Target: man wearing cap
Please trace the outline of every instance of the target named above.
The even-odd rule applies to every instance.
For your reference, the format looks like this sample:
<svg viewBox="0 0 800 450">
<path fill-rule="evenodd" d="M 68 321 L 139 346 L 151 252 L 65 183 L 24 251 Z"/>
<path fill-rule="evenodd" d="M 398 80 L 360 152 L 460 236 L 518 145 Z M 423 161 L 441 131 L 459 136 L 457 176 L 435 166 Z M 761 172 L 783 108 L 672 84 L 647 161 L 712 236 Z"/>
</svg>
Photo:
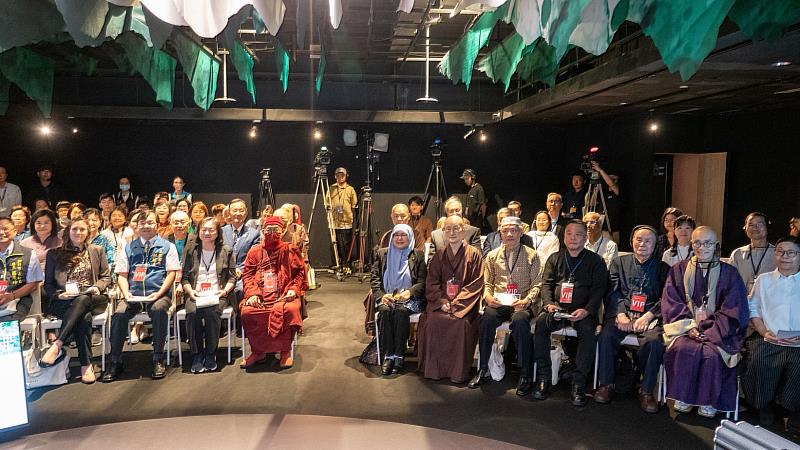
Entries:
<svg viewBox="0 0 800 450">
<path fill-rule="evenodd" d="M 614 393 L 614 366 L 621 343 L 630 333 L 636 336 L 638 345 L 637 358 L 643 377 L 638 395 L 641 409 L 649 413 L 657 413 L 658 404 L 653 395 L 664 352 L 663 333 L 660 302 L 662 292 L 670 267 L 667 263 L 660 261 L 655 251 L 658 232 L 650 226 L 640 225 L 634 228 L 631 239 L 633 253 L 613 257 L 610 266 L 610 292 L 606 297 L 604 326 L 598 338 L 599 349 L 598 364 L 598 388 L 594 395 L 594 402 L 605 404 L 610 402 Z"/>
<path fill-rule="evenodd" d="M 469 188 L 466 200 L 466 208 L 464 216 L 473 225 L 482 229 L 483 221 L 485 216 L 487 204 L 487 200 L 485 192 L 483 188 L 476 180 L 476 172 L 472 169 L 466 168 L 463 172 L 461 178 Z"/>
<path fill-rule="evenodd" d="M 500 226 L 505 217 L 515 217 L 515 216 L 510 208 L 500 208 L 497 212 L 497 216 L 498 230 L 490 233 L 486 237 L 483 243 L 482 256 L 485 259 L 490 252 L 501 246 L 502 242 Z M 520 239 L 522 244 L 527 246 L 533 248 L 533 241 L 530 235 L 522 234 Z"/>
<path fill-rule="evenodd" d="M 251 347 L 252 352 L 240 366 L 247 369 L 268 360 L 268 354 L 280 353 L 280 368 L 289 368 L 294 364 L 291 351 L 294 334 L 300 332 L 302 327 L 301 298 L 308 287 L 305 266 L 300 248 L 281 239 L 284 226 L 281 217 L 269 216 L 262 220 L 262 239 L 260 244 L 251 248 L 247 255 L 243 271 L 244 299 L 240 305 L 242 323 Z"/>
<path fill-rule="evenodd" d="M 330 187 L 329 196 L 329 200 L 333 221 L 333 225 L 336 234 L 337 248 L 339 259 L 336 264 L 341 266 L 346 273 L 350 271 L 349 267 L 350 257 L 350 249 L 352 241 L 352 232 L 354 217 L 354 211 L 358 206 L 358 202 L 356 193 L 353 187 L 346 182 L 348 173 L 345 168 L 340 167 L 335 170 L 335 175 L 336 183 Z"/>
<path fill-rule="evenodd" d="M 533 388 L 532 371 L 533 361 L 532 357 L 533 345 L 530 322 L 534 313 L 540 311 L 541 305 L 536 303 L 539 291 L 540 275 L 540 262 L 535 250 L 520 243 L 521 223 L 519 217 L 509 216 L 502 219 L 499 231 L 502 241 L 500 247 L 490 252 L 485 259 L 483 267 L 484 285 L 483 300 L 485 304 L 484 313 L 479 323 L 479 347 L 480 351 L 479 372 L 469 384 L 469 388 L 476 388 L 490 378 L 488 363 L 496 330 L 503 322 L 511 321 L 511 333 L 517 353 L 517 364 L 520 369 L 520 376 L 516 394 L 520 396 L 527 396 Z"/>
<path fill-rule="evenodd" d="M 46 200 L 50 209 L 54 209 L 58 201 L 68 199 L 66 192 L 59 184 L 53 181 L 53 170 L 51 166 L 43 166 L 37 170 L 38 182 L 30 189 L 26 192 L 26 198 L 31 207 L 35 207 L 35 201 L 41 199 Z"/>
</svg>

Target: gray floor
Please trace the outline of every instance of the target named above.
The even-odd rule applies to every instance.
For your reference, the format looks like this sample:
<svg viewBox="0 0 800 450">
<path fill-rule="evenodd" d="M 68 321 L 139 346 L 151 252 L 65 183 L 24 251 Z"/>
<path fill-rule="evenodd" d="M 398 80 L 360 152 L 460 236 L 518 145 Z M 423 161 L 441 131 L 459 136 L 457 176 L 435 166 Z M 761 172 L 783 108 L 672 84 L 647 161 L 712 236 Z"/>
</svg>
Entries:
<svg viewBox="0 0 800 450">
<path fill-rule="evenodd" d="M 31 424 L 26 433 L 39 433 L 107 423 L 170 417 L 234 414 L 314 415 L 370 419 L 429 427 L 485 437 L 533 448 L 710 448 L 714 429 L 718 422 L 693 415 L 681 415 L 674 419 L 664 410 L 654 416 L 642 413 L 633 397 L 618 398 L 609 405 L 590 404 L 584 409 L 573 408 L 568 401 L 568 387 L 559 385 L 551 398 L 543 402 L 514 396 L 517 375 L 511 371 L 505 379 L 472 391 L 461 385 L 426 380 L 413 373 L 382 378 L 376 368 L 363 366 L 357 359 L 368 341 L 363 329 L 363 299 L 368 286 L 351 279 L 342 284 L 326 276 L 319 276 L 322 288 L 310 294 L 309 313 L 299 345 L 294 368 L 278 372 L 277 360 L 253 373 L 246 373 L 235 365 L 225 366 L 217 373 L 194 375 L 181 368 L 171 368 L 166 379 L 155 381 L 149 379 L 149 346 L 139 345 L 126 355 L 126 371 L 121 380 L 110 384 L 82 385 L 77 379 L 64 386 L 31 392 L 29 405 Z M 224 360 L 224 350 L 221 346 L 219 361 Z M 309 434 L 300 440 L 315 437 Z"/>
</svg>

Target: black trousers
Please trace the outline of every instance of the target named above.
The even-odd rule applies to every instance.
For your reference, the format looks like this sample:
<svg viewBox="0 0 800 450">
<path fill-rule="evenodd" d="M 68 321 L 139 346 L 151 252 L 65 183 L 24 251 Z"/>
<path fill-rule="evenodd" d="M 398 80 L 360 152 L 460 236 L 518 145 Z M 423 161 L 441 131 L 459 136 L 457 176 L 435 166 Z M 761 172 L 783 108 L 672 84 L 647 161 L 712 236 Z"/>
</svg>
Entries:
<svg viewBox="0 0 800 450">
<path fill-rule="evenodd" d="M 659 369 L 663 361 L 663 356 L 665 349 L 662 337 L 663 331 L 659 326 L 638 336 L 639 346 L 637 354 L 638 362 L 643 374 L 641 387 L 643 391 L 652 393 L 657 383 Z M 602 386 L 614 383 L 615 360 L 621 343 L 629 333 L 618 329 L 615 324 L 614 319 L 609 319 L 605 324 L 598 338 L 599 355 L 598 364 L 598 384 Z"/>
<path fill-rule="evenodd" d="M 595 355 L 596 343 L 594 317 L 590 315 L 579 321 L 573 322 L 566 320 L 555 320 L 554 313 L 542 312 L 537 318 L 535 323 L 534 348 L 534 356 L 537 367 L 537 379 L 550 379 L 552 375 L 550 352 L 550 334 L 563 328 L 571 326 L 576 330 L 578 342 L 576 360 L 577 371 L 572 383 L 579 386 L 585 386 L 587 378 L 591 373 Z"/>
<path fill-rule="evenodd" d="M 747 370 L 742 380 L 742 386 L 745 396 L 752 406 L 759 409 L 769 406 L 773 400 L 777 400 L 785 409 L 791 412 L 800 412 L 800 348 L 780 346 L 766 342 L 761 336 L 757 336 L 753 339 Z"/>
<path fill-rule="evenodd" d="M 92 330 L 91 325 L 94 315 L 101 314 L 106 309 L 109 300 L 106 295 L 87 295 L 83 294 L 69 300 L 63 300 L 53 297 L 50 302 L 50 313 L 63 321 L 57 339 L 65 343 L 74 338 L 78 351 L 79 360 L 82 366 L 88 366 L 91 362 L 91 338 Z"/>
<path fill-rule="evenodd" d="M 151 319 L 153 334 L 153 362 L 162 362 L 164 358 L 164 350 L 167 331 L 169 324 L 168 311 L 171 306 L 171 298 L 163 297 L 155 301 L 145 304 L 136 302 L 130 303 L 123 300 L 118 302 L 111 323 L 111 362 L 116 363 L 122 362 L 122 353 L 125 341 L 128 336 L 128 323 L 137 314 L 146 311 Z"/>
<path fill-rule="evenodd" d="M 220 335 L 221 317 L 224 310 L 228 307 L 227 299 L 221 298 L 219 304 L 215 306 L 210 306 L 202 308 L 197 308 L 195 301 L 188 298 L 185 304 L 186 316 L 186 330 L 189 338 L 190 348 L 193 355 L 197 355 L 203 353 L 210 356 L 214 356 L 217 350 Z"/>
<path fill-rule="evenodd" d="M 16 312 L 10 315 L 5 316 L 0 318 L 0 322 L 13 321 L 15 320 L 21 322 L 27 317 L 32 306 L 32 297 L 28 296 L 20 299 L 17 303 L 16 308 Z"/>
<path fill-rule="evenodd" d="M 486 306 L 479 323 L 479 347 L 480 355 L 479 368 L 488 372 L 488 363 L 497 328 L 504 322 L 511 321 L 511 334 L 517 353 L 517 364 L 520 369 L 520 377 L 526 377 L 531 376 L 533 361 L 533 342 L 530 322 L 533 314 L 528 310 L 514 311 L 513 307 L 505 305 L 497 308 Z"/>
<path fill-rule="evenodd" d="M 349 265 L 350 261 L 350 249 L 352 241 L 353 231 L 352 229 L 340 229 L 336 228 L 335 232 L 337 243 L 337 248 L 339 259 L 336 263 L 344 267 Z"/>
<path fill-rule="evenodd" d="M 378 315 L 378 328 L 382 353 L 381 357 L 390 356 L 404 357 L 407 343 L 409 336 L 409 317 L 412 312 L 403 306 L 397 305 L 393 308 L 382 304 L 377 307 Z"/>
</svg>

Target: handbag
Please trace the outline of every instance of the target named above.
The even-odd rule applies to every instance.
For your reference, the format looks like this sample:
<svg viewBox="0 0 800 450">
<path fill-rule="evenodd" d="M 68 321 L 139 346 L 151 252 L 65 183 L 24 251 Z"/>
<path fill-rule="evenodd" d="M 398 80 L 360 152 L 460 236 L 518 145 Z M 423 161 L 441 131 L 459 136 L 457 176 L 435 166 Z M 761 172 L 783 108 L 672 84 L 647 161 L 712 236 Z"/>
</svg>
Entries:
<svg viewBox="0 0 800 450">
<path fill-rule="evenodd" d="M 379 365 L 378 360 L 377 343 L 375 338 L 373 338 L 366 348 L 362 352 L 361 356 L 359 358 L 360 362 L 366 365 Z"/>
<path fill-rule="evenodd" d="M 33 389 L 50 386 L 55 386 L 67 384 L 69 375 L 69 364 L 70 358 L 68 354 L 59 362 L 51 367 L 43 368 L 39 366 L 39 361 L 42 355 L 40 344 L 37 339 L 38 334 L 35 329 L 32 335 L 33 344 L 29 350 L 23 350 L 23 359 L 25 370 L 25 380 L 27 389 Z"/>
</svg>

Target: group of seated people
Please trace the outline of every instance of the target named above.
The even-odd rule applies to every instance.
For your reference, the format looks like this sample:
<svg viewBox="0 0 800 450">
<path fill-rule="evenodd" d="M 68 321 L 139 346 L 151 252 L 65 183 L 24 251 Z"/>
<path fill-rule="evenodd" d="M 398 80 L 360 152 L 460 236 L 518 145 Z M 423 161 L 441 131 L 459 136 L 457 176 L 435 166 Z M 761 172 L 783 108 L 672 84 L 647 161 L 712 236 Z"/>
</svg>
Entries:
<svg viewBox="0 0 800 450">
<path fill-rule="evenodd" d="M 210 212 L 202 201 L 190 202 L 190 193 L 180 191 L 182 179 L 175 177 L 175 193 L 158 192 L 152 205 L 122 191 L 116 196 L 101 194 L 98 210 L 77 203 L 56 205 L 56 212 L 42 206 L 28 220 L 34 231 L 22 239 L 15 218 L 0 216 L 0 320 L 23 320 L 28 316 L 33 302 L 32 295 L 43 282 L 42 315 L 61 320 L 61 326 L 38 363 L 43 367 L 54 366 L 66 356 L 65 343 L 75 342 L 81 366 L 81 380 L 89 385 L 97 380 L 91 360 L 92 320 L 110 307 L 111 364 L 102 377 L 103 382 L 115 381 L 123 371 L 122 351 L 129 334 L 129 322 L 140 313 L 146 313 L 152 326 L 152 379 L 165 378 L 165 342 L 171 318 L 179 306 L 186 309 L 186 328 L 192 356 L 191 373 L 217 371 L 216 354 L 223 312 L 230 307 L 242 324 L 253 351 L 241 364 L 245 369 L 267 360 L 268 354 L 279 353 L 281 368 L 292 367 L 291 345 L 294 335 L 300 332 L 305 311 L 304 295 L 308 287 L 306 277 L 308 238 L 296 205 L 286 204 L 275 210 L 269 204 L 258 219 L 250 220 L 246 201 L 236 198 L 227 205 L 215 205 Z M 16 204 L 11 210 L 28 212 L 27 208 Z M 128 202 L 139 206 L 128 213 Z M 124 177 L 119 187 L 130 188 Z M 129 338 L 139 337 L 135 328 Z"/>
<path fill-rule="evenodd" d="M 551 192 L 530 225 L 521 221 L 519 201 L 497 211 L 498 229 L 481 240 L 480 230 L 462 217 L 462 203 L 456 196 L 445 201 L 445 215 L 435 226 L 422 215 L 422 201 L 417 197 L 391 208 L 392 229 L 382 238 L 371 268 L 371 292 L 381 343 L 381 372 L 386 375 L 404 372 L 410 315 L 420 313 L 417 341 L 418 370 L 426 379 L 448 379 L 475 389 L 491 380 L 489 365 L 497 328 L 508 322 L 519 374 L 516 395 L 545 400 L 552 391 L 551 333 L 568 328 L 577 336 L 576 370 L 572 372 L 571 402 L 584 407 L 597 353 L 598 388 L 593 401 L 607 404 L 614 396 L 615 361 L 622 342 L 632 334 L 637 344 L 637 362 L 643 376 L 638 393 L 641 409 L 652 414 L 660 409 L 654 395 L 662 364 L 666 374 L 667 394 L 677 412 L 688 412 L 695 406 L 703 417 L 735 409 L 739 376 L 745 398 L 770 422 L 774 402 L 793 414 L 800 410 L 800 315 L 796 308 L 800 263 L 800 238 L 791 234 L 772 245 L 767 240 L 768 217 L 758 211 L 747 215 L 743 228 L 751 243 L 735 250 L 728 259 L 720 258 L 718 233 L 675 208 L 665 210 L 659 230 L 646 224 L 635 227 L 629 239 L 633 253 L 619 254 L 617 243 L 603 229 L 603 215 L 589 211 L 580 220 L 563 217 L 561 195 Z M 157 193 L 152 204 L 130 193 L 129 180 L 122 178 L 118 195 L 102 194 L 97 209 L 74 203 L 39 208 L 31 215 L 25 206 L 13 206 L 11 216 L 0 217 L 0 320 L 23 320 L 30 311 L 33 292 L 44 282 L 43 314 L 60 318 L 63 324 L 39 363 L 46 368 L 65 358 L 65 343 L 75 341 L 85 384 L 97 380 L 91 361 L 92 318 L 111 308 L 111 363 L 101 380 L 112 383 L 123 371 L 122 350 L 129 333 L 129 321 L 146 312 L 152 325 L 153 379 L 166 377 L 164 346 L 171 317 L 180 302 L 185 309 L 193 373 L 217 370 L 216 355 L 222 314 L 230 307 L 243 326 L 253 352 L 240 365 L 248 369 L 278 353 L 281 367 L 292 367 L 292 341 L 303 325 L 308 262 L 308 236 L 296 205 L 269 206 L 252 222 L 243 199 L 210 208 L 183 190 L 183 180 L 176 176 L 173 193 Z M 476 348 L 479 354 L 477 375 L 470 373 Z"/>
<path fill-rule="evenodd" d="M 623 340 L 636 342 L 636 362 L 642 375 L 638 396 L 641 408 L 650 414 L 660 410 L 655 393 L 663 364 L 667 396 L 674 400 L 674 411 L 685 413 L 697 406 L 699 415 L 708 417 L 736 409 L 739 376 L 745 397 L 761 414 L 762 422 L 771 423 L 774 402 L 793 414 L 800 411 L 800 371 L 796 370 L 800 347 L 800 311 L 795 304 L 800 295 L 800 238 L 792 235 L 779 239 L 775 246 L 767 241 L 768 217 L 759 211 L 747 215 L 743 228 L 751 243 L 735 250 L 729 258 L 720 258 L 718 233 L 675 208 L 668 208 L 662 220 L 663 233 L 648 224 L 635 227 L 630 236 L 631 253 L 619 254 L 616 243 L 602 229 L 602 215 L 588 211 L 581 221 L 560 216 L 561 195 L 553 193 L 547 197 L 547 210 L 536 213 L 533 228 L 522 222 L 512 206 L 497 211 L 498 230 L 486 236 L 481 247 L 479 233 L 461 216 L 461 202 L 453 196 L 445 204 L 446 215 L 431 234 L 428 252 L 432 252 L 426 267 L 421 238 L 402 203 L 392 207 L 393 228 L 384 238 L 371 274 L 371 293 L 376 309 L 382 374 L 402 373 L 411 314 L 420 313 L 417 340 L 418 370 L 426 379 L 447 379 L 476 388 L 491 380 L 489 361 L 498 326 L 508 323 L 519 373 L 516 395 L 545 400 L 552 390 L 551 334 L 569 326 L 577 337 L 576 370 L 572 372 L 572 404 L 584 407 L 597 351 L 597 385 L 593 401 L 603 404 L 611 401 L 615 393 L 615 362 Z M 479 354 L 477 375 L 470 377 L 476 345 Z"/>
</svg>

